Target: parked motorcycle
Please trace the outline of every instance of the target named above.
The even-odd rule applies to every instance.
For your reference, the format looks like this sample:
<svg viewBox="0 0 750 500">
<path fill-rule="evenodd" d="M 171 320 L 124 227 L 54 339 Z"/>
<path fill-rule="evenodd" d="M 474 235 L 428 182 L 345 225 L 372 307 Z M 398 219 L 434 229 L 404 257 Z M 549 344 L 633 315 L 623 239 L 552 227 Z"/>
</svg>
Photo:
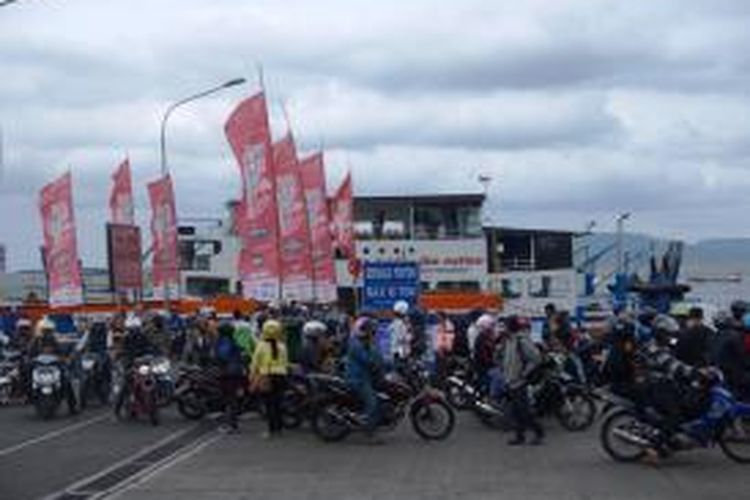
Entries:
<svg viewBox="0 0 750 500">
<path fill-rule="evenodd" d="M 717 445 L 727 457 L 736 462 L 750 465 L 750 404 L 738 402 L 724 384 L 723 377 L 718 370 L 711 370 L 701 389 L 706 392 L 707 400 L 704 407 L 697 417 L 680 426 L 678 435 L 670 436 L 665 433 L 662 416 L 651 408 L 643 408 L 631 401 L 614 395 L 609 396 L 610 403 L 616 408 L 603 422 L 600 433 L 600 442 L 605 452 L 613 459 L 620 462 L 633 462 L 642 459 L 652 450 L 657 451 L 663 458 L 678 452 L 699 448 L 711 448 Z"/>
<path fill-rule="evenodd" d="M 391 373 L 386 375 L 377 386 L 377 395 L 380 419 L 378 429 L 392 430 L 408 416 L 414 430 L 424 440 L 444 440 L 451 434 L 455 424 L 455 414 L 442 393 L 429 385 L 426 373 L 410 365 L 401 373 Z M 366 419 L 362 413 L 362 401 L 351 389 L 345 380 L 339 377 L 326 375 L 315 375 L 314 382 L 318 393 L 315 414 L 312 421 L 315 434 L 324 441 L 331 442 L 343 440 L 352 432 L 366 429 Z"/>
<path fill-rule="evenodd" d="M 160 423 L 160 418 L 157 394 L 157 375 L 154 370 L 156 357 L 151 356 L 144 356 L 134 360 L 129 372 L 125 374 L 125 379 L 120 390 L 125 393 L 116 395 L 115 414 L 121 420 L 126 414 L 130 419 L 135 419 L 141 416 L 147 416 L 151 424 L 155 426 Z"/>
<path fill-rule="evenodd" d="M 7 405 L 11 403 L 15 400 L 23 398 L 25 392 L 23 386 L 21 374 L 21 353 L 14 351 L 4 350 L 0 355 L 0 406 Z"/>
</svg>

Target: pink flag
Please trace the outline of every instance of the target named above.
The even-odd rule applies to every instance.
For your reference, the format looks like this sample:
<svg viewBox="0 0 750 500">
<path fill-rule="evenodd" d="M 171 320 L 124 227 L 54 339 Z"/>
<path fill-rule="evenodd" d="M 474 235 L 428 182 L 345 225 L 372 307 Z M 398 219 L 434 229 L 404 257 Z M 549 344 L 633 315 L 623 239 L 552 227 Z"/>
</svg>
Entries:
<svg viewBox="0 0 750 500">
<path fill-rule="evenodd" d="M 351 259 L 355 258 L 353 222 L 353 194 L 351 173 L 348 173 L 344 180 L 336 192 L 332 201 L 331 208 L 332 225 L 334 240 L 337 247 L 346 258 Z"/>
<path fill-rule="evenodd" d="M 151 227 L 153 251 L 153 283 L 154 297 L 164 299 L 175 299 L 179 297 L 179 267 L 177 221 L 174 195 L 171 177 L 167 175 L 147 185 L 148 189 L 152 212 Z"/>
<path fill-rule="evenodd" d="M 293 300 L 308 302 L 313 300 L 313 279 L 312 254 L 304 194 L 293 137 L 289 132 L 285 137 L 273 145 L 273 155 L 276 172 L 277 202 L 279 214 L 279 232 L 281 247 L 281 269 L 282 297 L 286 300 Z"/>
<path fill-rule="evenodd" d="M 327 206 L 325 172 L 322 152 L 300 161 L 300 172 L 304 191 L 311 238 L 315 297 L 318 302 L 333 302 L 337 300 L 336 280 L 333 244 L 331 237 L 329 212 Z"/>
<path fill-rule="evenodd" d="M 273 300 L 280 297 L 280 265 L 275 173 L 272 155 L 270 129 L 264 93 L 260 93 L 245 100 L 236 107 L 225 124 L 225 133 L 240 167 L 243 187 L 237 227 L 242 243 L 238 265 L 244 295 L 259 300 Z"/>
<path fill-rule="evenodd" d="M 77 248 L 76 232 L 73 207 L 71 174 L 68 172 L 53 182 L 47 185 L 41 190 L 39 204 L 43 227 L 45 264 L 48 280 L 49 302 L 52 307 L 60 306 L 75 305 L 83 303 L 83 289 L 80 265 Z"/>
<path fill-rule="evenodd" d="M 110 222 L 113 224 L 134 225 L 134 208 L 130 167 L 129 160 L 125 159 L 120 165 L 112 177 L 113 184 L 109 202 L 110 212 Z"/>
</svg>

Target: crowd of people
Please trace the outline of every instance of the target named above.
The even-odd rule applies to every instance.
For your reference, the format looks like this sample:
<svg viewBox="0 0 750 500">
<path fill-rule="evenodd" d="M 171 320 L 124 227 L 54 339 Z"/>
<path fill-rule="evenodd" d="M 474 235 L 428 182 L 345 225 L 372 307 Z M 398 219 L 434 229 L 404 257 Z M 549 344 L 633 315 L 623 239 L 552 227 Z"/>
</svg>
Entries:
<svg viewBox="0 0 750 500">
<path fill-rule="evenodd" d="M 354 318 L 330 308 L 290 304 L 282 307 L 270 304 L 248 316 L 238 311 L 226 318 L 207 308 L 191 315 L 128 312 L 105 318 L 79 318 L 72 340 L 62 341 L 51 318 L 44 317 L 34 324 L 24 317 L 14 318 L 13 326 L 0 337 L 2 349 L 22 352 L 22 386 L 28 396 L 30 360 L 44 352 L 72 360 L 80 352 L 96 353 L 107 366 L 126 369 L 142 355 L 158 353 L 169 357 L 174 363 L 219 369 L 225 411 L 222 432 L 238 432 L 239 397 L 245 390 L 259 395 L 263 401 L 268 428 L 263 437 L 272 438 L 282 434 L 281 402 L 290 372 L 339 374 L 362 402 L 366 433 L 375 441 L 378 417 L 377 383 L 382 374 L 414 360 L 429 368 L 437 388 L 460 363 L 468 364 L 490 398 L 508 397 L 515 430 L 509 445 L 543 444 L 545 429 L 532 408 L 528 389 L 551 352 L 563 358 L 565 370 L 581 383 L 590 386 L 610 385 L 612 392 L 657 409 L 669 424 L 665 439 L 678 439 L 686 384 L 705 375 L 707 366 L 720 367 L 729 386 L 739 399 L 750 399 L 750 305 L 737 300 L 728 311 L 708 320 L 699 306 L 682 315 L 658 314 L 654 311 L 619 311 L 593 327 L 583 328 L 574 322 L 567 311 L 558 311 L 550 303 L 540 328 L 533 329 L 529 318 L 477 311 L 459 315 L 418 311 L 400 300 L 387 315 L 364 314 Z M 71 413 L 77 410 L 74 398 L 67 397 Z M 112 401 L 117 410 L 126 390 Z"/>
</svg>

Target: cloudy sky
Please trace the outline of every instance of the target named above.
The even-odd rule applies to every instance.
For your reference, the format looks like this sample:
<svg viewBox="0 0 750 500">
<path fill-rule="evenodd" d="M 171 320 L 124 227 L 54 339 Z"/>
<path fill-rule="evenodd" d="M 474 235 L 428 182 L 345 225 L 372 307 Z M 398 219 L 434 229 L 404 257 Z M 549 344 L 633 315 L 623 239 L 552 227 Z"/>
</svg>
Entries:
<svg viewBox="0 0 750 500">
<path fill-rule="evenodd" d="M 273 126 L 278 135 L 284 132 L 283 104 L 303 150 L 326 148 L 329 187 L 337 184 L 348 167 L 353 171 L 357 193 L 477 191 L 479 173 L 492 176 L 489 205 L 494 220 L 507 224 L 579 229 L 594 218 L 602 231 L 611 229 L 616 212 L 634 211 L 631 229 L 664 237 L 697 238 L 749 235 L 750 226 L 750 2 L 739 0 L 598 1 L 594 0 L 450 1 L 405 1 L 72 0 L 21 0 L 0 10 L 0 125 L 3 131 L 4 169 L 0 182 L 0 240 L 8 246 L 10 268 L 38 267 L 39 224 L 36 202 L 39 187 L 67 169 L 73 169 L 80 250 L 87 265 L 105 262 L 104 225 L 111 171 L 126 154 L 132 161 L 140 221 L 147 220 L 145 183 L 158 175 L 158 132 L 160 116 L 171 101 L 233 77 L 245 76 L 251 83 L 181 109 L 169 124 L 169 148 L 180 216 L 220 215 L 224 201 L 238 192 L 238 173 L 221 129 L 234 104 L 257 89 L 257 67 L 261 63 L 273 110 Z"/>
</svg>

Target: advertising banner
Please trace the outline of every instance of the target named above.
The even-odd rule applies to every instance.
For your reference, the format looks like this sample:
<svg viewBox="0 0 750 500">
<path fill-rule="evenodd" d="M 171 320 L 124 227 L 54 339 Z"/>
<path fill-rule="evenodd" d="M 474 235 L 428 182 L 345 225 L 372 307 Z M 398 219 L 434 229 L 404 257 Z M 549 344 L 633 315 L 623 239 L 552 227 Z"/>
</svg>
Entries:
<svg viewBox="0 0 750 500">
<path fill-rule="evenodd" d="M 40 192 L 39 208 L 42 220 L 44 242 L 43 251 L 48 281 L 49 300 L 50 306 L 62 306 L 77 305 L 83 303 L 83 290 L 80 263 L 78 255 L 72 193 L 72 183 L 70 171 L 46 186 Z"/>
<path fill-rule="evenodd" d="M 276 196 L 276 182 L 272 155 L 270 129 L 264 93 L 260 93 L 241 102 L 231 114 L 225 125 L 225 133 L 239 165 L 242 178 L 242 198 L 236 214 L 237 220 L 236 226 L 242 242 L 242 247 L 238 261 L 239 275 L 243 285 L 243 294 L 247 297 L 266 302 L 280 297 L 280 265 L 278 223 Z"/>
<path fill-rule="evenodd" d="M 353 221 L 353 193 L 351 173 L 349 172 L 335 194 L 331 204 L 332 230 L 336 246 L 345 257 L 351 259 L 355 257 Z"/>
<path fill-rule="evenodd" d="M 313 300 L 313 279 L 312 256 L 304 193 L 292 134 L 288 134 L 273 145 L 273 155 L 276 174 L 277 200 L 278 208 L 281 262 L 282 299 L 308 302 Z"/>
<path fill-rule="evenodd" d="M 124 294 L 140 294 L 142 287 L 141 235 L 139 226 L 120 224 L 107 224 L 107 237 L 108 259 L 111 286 L 116 295 Z"/>
<path fill-rule="evenodd" d="M 167 175 L 147 185 L 152 211 L 151 226 L 153 253 L 152 285 L 155 298 L 164 299 L 175 299 L 179 297 L 179 263 L 177 225 L 175 202 L 171 177 Z"/>
<path fill-rule="evenodd" d="M 120 164 L 118 168 L 112 176 L 113 183 L 109 201 L 110 215 L 110 223 L 115 224 L 134 225 L 134 206 L 132 190 L 132 184 L 129 160 L 127 159 Z"/>
<path fill-rule="evenodd" d="M 313 272 L 314 282 L 314 293 L 316 301 L 324 303 L 336 302 L 337 298 L 335 260 L 326 192 L 326 184 L 323 153 L 317 153 L 301 161 L 299 166 L 305 197 L 312 249 Z"/>
</svg>

